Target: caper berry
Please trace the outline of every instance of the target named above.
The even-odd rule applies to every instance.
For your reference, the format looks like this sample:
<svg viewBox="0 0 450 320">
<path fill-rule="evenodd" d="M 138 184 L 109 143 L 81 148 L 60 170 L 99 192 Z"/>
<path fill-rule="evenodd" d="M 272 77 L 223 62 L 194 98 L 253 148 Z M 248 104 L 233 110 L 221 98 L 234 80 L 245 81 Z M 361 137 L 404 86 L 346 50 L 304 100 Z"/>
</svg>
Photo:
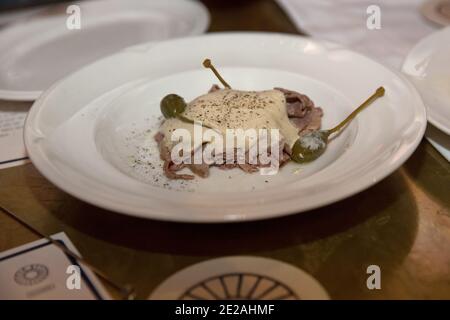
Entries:
<svg viewBox="0 0 450 320">
<path fill-rule="evenodd" d="M 184 99 L 181 97 L 175 94 L 168 94 L 161 100 L 160 104 L 160 108 L 163 115 L 166 119 L 176 117 L 181 114 L 185 111 L 187 105 Z"/>
<path fill-rule="evenodd" d="M 345 119 L 335 127 L 329 130 L 317 130 L 300 137 L 294 144 L 292 150 L 291 159 L 296 162 L 301 163 L 309 162 L 315 160 L 323 154 L 328 144 L 328 139 L 331 134 L 339 132 L 343 128 L 352 120 L 354 119 L 359 112 L 378 98 L 384 96 L 386 90 L 382 87 L 379 87 L 374 94 L 373 94 L 356 109 Z"/>
<path fill-rule="evenodd" d="M 314 131 L 299 138 L 295 143 L 292 149 L 291 159 L 298 163 L 306 163 L 314 160 L 321 156 L 325 150 L 328 142 L 328 131 Z"/>
</svg>

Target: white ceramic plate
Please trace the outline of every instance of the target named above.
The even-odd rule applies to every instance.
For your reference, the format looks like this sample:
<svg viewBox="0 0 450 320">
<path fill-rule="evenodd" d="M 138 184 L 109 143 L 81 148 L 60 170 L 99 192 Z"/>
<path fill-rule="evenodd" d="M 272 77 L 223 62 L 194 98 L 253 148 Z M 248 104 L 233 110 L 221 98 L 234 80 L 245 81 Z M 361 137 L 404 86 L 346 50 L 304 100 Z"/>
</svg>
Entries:
<svg viewBox="0 0 450 320">
<path fill-rule="evenodd" d="M 299 268 L 277 260 L 259 257 L 243 256 L 233 256 L 207 260 L 188 267 L 171 276 L 167 279 L 154 290 L 149 299 L 156 300 L 231 300 L 237 299 L 260 300 L 329 300 L 328 294 L 317 280 Z"/>
<path fill-rule="evenodd" d="M 378 182 L 397 168 L 410 156 L 422 138 L 426 124 L 425 108 L 413 86 L 399 75 L 366 57 L 339 46 L 297 36 L 259 33 L 223 33 L 175 40 L 131 48 L 87 66 L 54 85 L 35 102 L 26 121 L 25 142 L 31 159 L 37 168 L 52 182 L 72 195 L 98 206 L 139 217 L 188 222 L 230 222 L 262 219 L 300 212 L 328 204 L 352 195 Z M 209 56 L 234 88 L 258 90 L 279 86 L 306 93 L 324 110 L 323 127 L 328 128 L 337 123 L 381 85 L 386 88 L 386 96 L 372 104 L 331 144 L 323 156 L 313 163 L 302 166 L 291 163 L 284 167 L 275 175 L 246 174 L 239 170 L 225 171 L 213 168 L 208 179 L 196 179 L 190 182 L 170 181 L 163 176 L 153 138 L 158 126 L 160 114 L 159 103 L 163 96 L 172 92 L 180 94 L 188 100 L 206 92 L 216 80 L 200 63 Z"/>
<path fill-rule="evenodd" d="M 450 26 L 428 36 L 420 41 L 410 52 L 406 58 L 403 65 L 402 71 L 408 75 L 419 91 L 428 109 L 428 120 L 435 126 L 450 136 Z"/>
<path fill-rule="evenodd" d="M 146 42 L 164 40 L 177 37 L 202 34 L 209 26 L 209 15 L 205 7 L 197 1 L 179 0 L 166 1 L 162 0 L 99 0 L 79 3 L 81 22 L 81 29 L 69 30 L 65 24 L 70 14 L 66 14 L 66 6 L 59 6 L 53 11 L 43 12 L 34 18 L 5 28 L 0 31 L 0 99 L 17 100 L 34 100 L 46 89 L 57 80 L 85 65 L 128 46 Z"/>
</svg>

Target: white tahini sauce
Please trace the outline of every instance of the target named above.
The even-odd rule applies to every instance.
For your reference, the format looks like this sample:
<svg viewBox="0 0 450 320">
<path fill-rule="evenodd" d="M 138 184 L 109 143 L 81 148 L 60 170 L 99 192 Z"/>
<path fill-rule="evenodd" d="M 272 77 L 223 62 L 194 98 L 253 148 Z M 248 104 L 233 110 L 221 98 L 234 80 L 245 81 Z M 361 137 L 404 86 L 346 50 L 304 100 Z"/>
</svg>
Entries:
<svg viewBox="0 0 450 320">
<path fill-rule="evenodd" d="M 283 93 L 277 90 L 255 91 L 243 91 L 228 89 L 224 89 L 200 96 L 189 103 L 183 115 L 190 119 L 197 121 L 201 121 L 203 124 L 212 128 L 224 136 L 226 129 L 279 129 L 280 136 L 291 148 L 298 138 L 298 129 L 290 122 L 287 114 L 285 97 Z M 181 128 L 189 130 L 193 138 L 194 134 L 194 125 L 189 123 L 184 122 L 178 119 L 173 118 L 171 119 L 166 119 L 162 125 L 160 131 L 164 133 L 165 139 L 164 143 L 168 146 L 173 146 L 171 139 L 171 132 L 176 129 Z M 203 130 L 208 129 L 203 126 Z"/>
</svg>

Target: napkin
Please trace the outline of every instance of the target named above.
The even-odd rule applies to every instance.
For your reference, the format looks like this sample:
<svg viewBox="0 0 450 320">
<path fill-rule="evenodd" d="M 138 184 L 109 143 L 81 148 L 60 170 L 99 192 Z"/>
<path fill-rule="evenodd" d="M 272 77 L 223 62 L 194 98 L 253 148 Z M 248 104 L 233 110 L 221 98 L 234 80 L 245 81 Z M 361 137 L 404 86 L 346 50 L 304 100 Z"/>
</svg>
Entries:
<svg viewBox="0 0 450 320">
<path fill-rule="evenodd" d="M 379 61 L 399 71 L 405 57 L 418 41 L 440 28 L 427 20 L 422 15 L 420 9 L 425 1 L 420 0 L 287 0 L 276 0 L 300 30 L 316 38 L 327 40 L 342 44 Z M 447 148 L 450 143 L 450 137 L 441 132 L 439 141 L 433 137 L 437 134 L 434 130 L 432 137 L 429 129 L 426 134 L 427 138 L 446 159 L 450 162 L 450 152 Z M 376 11 L 380 12 L 379 19 L 375 17 Z"/>
<path fill-rule="evenodd" d="M 357 51 L 374 58 L 396 69 L 400 69 L 404 58 L 410 50 L 421 39 L 439 28 L 425 19 L 420 11 L 423 1 L 417 0 L 286 0 L 277 0 L 295 23 L 297 27 L 314 37 L 328 40 L 348 46 Z M 371 28 L 373 28 L 374 6 L 378 7 L 380 11 L 380 29 L 369 29 L 367 25 L 368 19 Z"/>
</svg>

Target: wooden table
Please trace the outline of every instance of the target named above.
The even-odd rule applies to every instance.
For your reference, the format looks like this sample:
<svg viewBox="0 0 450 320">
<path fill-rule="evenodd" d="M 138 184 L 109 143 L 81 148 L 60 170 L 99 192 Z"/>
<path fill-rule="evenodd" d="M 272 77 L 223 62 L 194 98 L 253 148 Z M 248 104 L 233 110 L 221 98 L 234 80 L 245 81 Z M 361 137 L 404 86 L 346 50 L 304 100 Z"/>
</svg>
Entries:
<svg viewBox="0 0 450 320">
<path fill-rule="evenodd" d="M 391 175 L 370 189 L 348 199 L 314 211 L 266 221 L 227 225 L 204 225 L 169 223 L 134 218 L 106 211 L 84 203 L 63 192 L 50 183 L 30 164 L 0 171 L 0 203 L 15 212 L 47 235 L 65 231 L 86 259 L 118 281 L 136 286 L 138 298 L 146 298 L 155 287 L 173 273 L 189 265 L 214 257 L 229 255 L 251 255 L 269 257 L 290 263 L 308 272 L 321 282 L 333 299 L 371 299 L 450 298 L 450 164 L 424 140 L 409 160 Z M 205 1 L 212 14 L 210 31 L 239 30 L 256 30 L 298 33 L 292 23 L 273 1 Z M 36 236 L 0 211 L 0 251 L 35 240 Z M 381 267 L 382 290 L 368 290 L 366 286 L 366 267 L 372 263 Z"/>
</svg>

